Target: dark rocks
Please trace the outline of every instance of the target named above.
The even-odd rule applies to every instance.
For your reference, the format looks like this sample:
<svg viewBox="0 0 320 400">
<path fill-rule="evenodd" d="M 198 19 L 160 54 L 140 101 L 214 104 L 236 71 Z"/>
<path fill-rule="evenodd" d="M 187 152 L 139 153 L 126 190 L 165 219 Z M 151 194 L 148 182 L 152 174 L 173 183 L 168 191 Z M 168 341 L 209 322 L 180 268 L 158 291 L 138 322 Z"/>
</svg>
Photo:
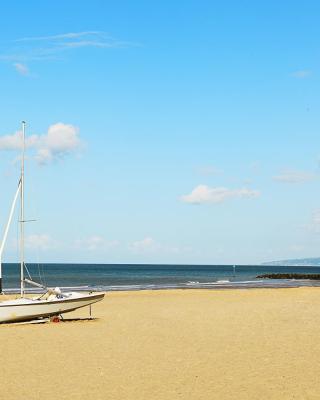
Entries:
<svg viewBox="0 0 320 400">
<path fill-rule="evenodd" d="M 312 274 L 292 273 L 272 273 L 270 274 L 265 274 L 259 275 L 255 278 L 264 279 L 303 279 L 316 280 L 320 280 L 320 274 Z"/>
</svg>

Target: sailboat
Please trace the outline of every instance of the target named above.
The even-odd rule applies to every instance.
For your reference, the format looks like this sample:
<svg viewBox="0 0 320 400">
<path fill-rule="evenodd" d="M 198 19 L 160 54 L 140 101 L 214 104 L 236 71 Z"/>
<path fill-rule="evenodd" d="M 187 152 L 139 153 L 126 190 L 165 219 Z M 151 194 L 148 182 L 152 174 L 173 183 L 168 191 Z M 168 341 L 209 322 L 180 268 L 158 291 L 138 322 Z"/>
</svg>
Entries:
<svg viewBox="0 0 320 400">
<path fill-rule="evenodd" d="M 24 214 L 24 174 L 25 152 L 25 123 L 23 120 L 22 125 L 22 145 L 21 172 L 19 182 L 10 211 L 8 220 L 0 247 L 0 293 L 2 293 L 2 256 L 9 229 L 17 200 L 20 194 L 20 216 L 19 220 L 20 228 L 20 298 L 0 302 L 0 322 L 9 322 L 35 320 L 53 316 L 59 316 L 62 314 L 73 311 L 79 308 L 85 307 L 102 300 L 104 297 L 104 293 L 92 292 L 88 293 L 70 292 L 62 292 L 60 288 L 50 288 L 43 285 L 32 280 L 32 278 L 28 279 L 24 277 L 25 264 L 24 247 L 24 225 L 26 221 Z M 42 294 L 32 297 L 25 297 L 25 285 L 27 284 L 42 289 Z"/>
</svg>

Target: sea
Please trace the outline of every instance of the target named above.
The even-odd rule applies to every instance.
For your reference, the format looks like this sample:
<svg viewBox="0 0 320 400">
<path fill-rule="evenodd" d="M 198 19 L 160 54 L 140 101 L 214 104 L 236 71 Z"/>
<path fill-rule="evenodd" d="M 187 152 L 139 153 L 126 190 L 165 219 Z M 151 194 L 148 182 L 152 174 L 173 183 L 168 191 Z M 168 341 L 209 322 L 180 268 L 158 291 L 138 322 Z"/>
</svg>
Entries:
<svg viewBox="0 0 320 400">
<path fill-rule="evenodd" d="M 320 286 L 320 281 L 304 280 L 290 280 L 282 279 L 278 280 L 257 278 L 258 275 L 269 273 L 320 273 L 320 267 L 312 266 L 279 266 L 257 265 L 175 265 L 143 264 L 27 264 L 25 273 L 26 277 L 47 286 L 73 290 L 108 291 L 174 289 L 203 288 L 214 289 L 276 287 Z M 14 293 L 19 291 L 20 281 L 20 264 L 3 264 L 3 284 L 4 292 Z M 36 289 L 29 289 L 30 293 Z"/>
</svg>

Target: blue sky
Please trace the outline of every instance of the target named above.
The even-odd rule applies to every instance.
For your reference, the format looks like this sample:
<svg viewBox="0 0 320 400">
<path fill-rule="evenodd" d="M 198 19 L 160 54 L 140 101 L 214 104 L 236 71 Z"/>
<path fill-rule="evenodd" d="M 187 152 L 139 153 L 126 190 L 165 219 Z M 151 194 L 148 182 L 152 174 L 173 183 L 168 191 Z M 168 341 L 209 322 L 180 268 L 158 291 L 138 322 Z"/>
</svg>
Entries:
<svg viewBox="0 0 320 400">
<path fill-rule="evenodd" d="M 1 112 L 0 143 L 0 224 L 4 226 L 18 179 L 19 133 L 21 119 L 27 120 L 28 154 L 26 173 L 27 217 L 38 221 L 27 225 L 27 256 L 30 261 L 57 262 L 153 263 L 256 263 L 278 259 L 320 256 L 319 129 L 320 125 L 319 76 L 320 55 L 318 18 L 320 6 L 316 1 L 298 2 L 214 2 L 196 1 L 151 3 L 147 2 L 69 1 L 41 2 L 31 0 L 27 2 L 1 2 L 0 72 L 1 76 L 0 106 Z M 16 257 L 17 216 L 10 232 L 4 260 L 13 262 Z"/>
</svg>

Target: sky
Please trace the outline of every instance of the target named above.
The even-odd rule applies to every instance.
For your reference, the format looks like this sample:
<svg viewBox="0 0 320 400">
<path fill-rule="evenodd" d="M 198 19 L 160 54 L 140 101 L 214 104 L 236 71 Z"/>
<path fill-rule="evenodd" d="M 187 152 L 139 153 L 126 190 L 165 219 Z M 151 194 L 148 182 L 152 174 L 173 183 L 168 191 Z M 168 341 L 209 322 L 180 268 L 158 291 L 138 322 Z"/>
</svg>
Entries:
<svg viewBox="0 0 320 400">
<path fill-rule="evenodd" d="M 77 0 L 46 2 L 1 1 L 0 10 L 0 182 L 0 226 L 4 229 L 18 181 L 21 146 L 21 120 L 27 121 L 26 198 L 26 219 L 36 219 L 26 225 L 26 255 L 29 262 L 240 264 L 252 264 L 275 260 L 320 256 L 320 88 L 319 1 L 266 2 L 246 1 L 242 2 L 186 1 L 170 2 Z M 4 261 L 12 262 L 18 259 L 17 239 L 18 217 L 16 212 L 5 249 Z"/>
</svg>

